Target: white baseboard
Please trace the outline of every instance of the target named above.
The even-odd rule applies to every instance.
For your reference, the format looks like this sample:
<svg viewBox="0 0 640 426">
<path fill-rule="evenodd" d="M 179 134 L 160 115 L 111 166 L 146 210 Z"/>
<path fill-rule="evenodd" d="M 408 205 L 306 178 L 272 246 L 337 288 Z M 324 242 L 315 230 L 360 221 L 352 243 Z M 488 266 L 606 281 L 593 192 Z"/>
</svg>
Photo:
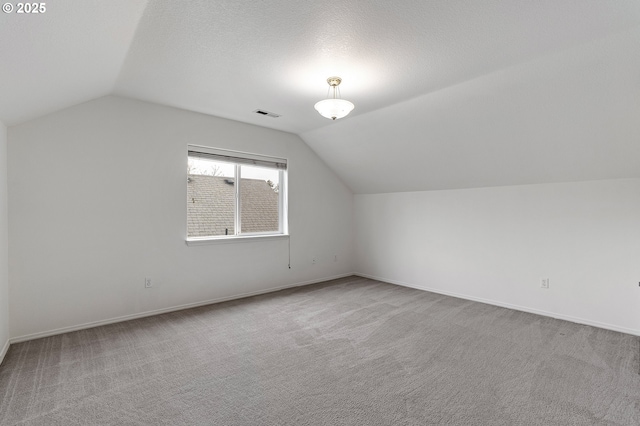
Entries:
<svg viewBox="0 0 640 426">
<path fill-rule="evenodd" d="M 6 354 L 7 353 L 10 346 L 10 339 L 6 341 L 3 347 L 0 351 L 0 363 L 1 365 L 3 361 Z"/>
<path fill-rule="evenodd" d="M 606 329 L 636 336 L 640 336 L 640 330 L 628 328 L 606 323 L 565 315 L 512 304 L 488 299 L 480 298 L 463 294 L 408 283 L 396 280 L 374 276 L 367 274 L 356 272 L 353 275 L 402 286 L 430 292 L 483 303 L 487 304 L 535 314 L 585 325 Z"/>
<path fill-rule="evenodd" d="M 474 301 L 544 316 L 592 326 L 633 335 L 640 336 L 640 330 L 632 329 L 615 325 L 570 316 L 502 302 L 428 287 L 362 273 L 354 272 L 316 279 L 253 292 L 243 293 L 237 295 L 186 304 L 165 308 L 98 321 L 15 337 L 6 341 L 0 353 L 0 363 L 2 362 L 11 344 L 100 326 L 177 311 L 192 308 L 255 296 L 274 292 L 290 288 L 298 287 L 346 277 L 354 275 L 401 286 Z"/>
<path fill-rule="evenodd" d="M 251 292 L 225 297 L 213 299 L 149 311 L 128 315 L 92 322 L 45 331 L 11 338 L 6 345 L 5 350 L 8 350 L 9 344 L 17 343 L 56 335 L 120 322 L 152 316 L 202 306 L 234 300 L 265 294 L 291 288 L 303 286 L 346 277 L 354 275 L 353 273 L 347 273 L 334 276 L 311 280 L 268 289 Z M 2 352 L 3 357 L 5 352 Z"/>
</svg>

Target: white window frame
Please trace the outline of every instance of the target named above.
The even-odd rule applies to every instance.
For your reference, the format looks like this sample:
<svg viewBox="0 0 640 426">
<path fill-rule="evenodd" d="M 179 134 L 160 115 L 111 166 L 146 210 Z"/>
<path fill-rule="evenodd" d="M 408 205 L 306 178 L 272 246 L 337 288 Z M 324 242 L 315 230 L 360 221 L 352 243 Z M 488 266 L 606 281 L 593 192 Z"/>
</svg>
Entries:
<svg viewBox="0 0 640 426">
<path fill-rule="evenodd" d="M 235 165 L 234 190 L 235 188 L 234 234 L 230 235 L 195 237 L 189 237 L 187 232 L 186 241 L 187 245 L 196 245 L 226 242 L 242 242 L 288 238 L 288 186 L 287 177 L 288 163 L 287 159 L 263 155 L 190 144 L 187 151 L 187 162 L 190 157 L 189 153 L 194 152 L 221 157 L 229 157 L 228 160 L 211 158 L 215 161 L 226 162 Z M 285 169 L 278 169 L 279 177 L 278 203 L 279 225 L 278 231 L 241 233 L 241 201 L 240 197 L 241 185 L 241 168 L 242 164 L 251 165 L 252 161 L 254 166 L 260 167 L 260 163 L 285 163 Z M 244 159 L 246 163 L 236 162 Z"/>
</svg>

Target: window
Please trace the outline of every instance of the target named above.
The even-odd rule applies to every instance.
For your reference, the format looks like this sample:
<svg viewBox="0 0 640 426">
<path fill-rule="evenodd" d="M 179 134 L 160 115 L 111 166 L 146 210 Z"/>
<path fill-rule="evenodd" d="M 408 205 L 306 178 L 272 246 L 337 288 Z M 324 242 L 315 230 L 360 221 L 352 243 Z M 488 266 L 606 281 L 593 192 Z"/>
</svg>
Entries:
<svg viewBox="0 0 640 426">
<path fill-rule="evenodd" d="M 211 148 L 190 145 L 188 149 L 187 180 L 187 240 L 192 241 L 257 236 L 286 235 L 286 179 L 287 161 L 283 159 Z"/>
</svg>

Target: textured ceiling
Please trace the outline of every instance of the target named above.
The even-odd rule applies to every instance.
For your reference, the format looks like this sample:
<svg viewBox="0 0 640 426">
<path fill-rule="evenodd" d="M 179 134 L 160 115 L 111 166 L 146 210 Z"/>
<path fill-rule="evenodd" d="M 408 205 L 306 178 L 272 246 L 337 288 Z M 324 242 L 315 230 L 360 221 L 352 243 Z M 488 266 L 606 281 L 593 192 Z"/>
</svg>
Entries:
<svg viewBox="0 0 640 426">
<path fill-rule="evenodd" d="M 45 2 L 47 8 L 44 14 L 0 13 L 0 121 L 12 125 L 76 104 L 111 93 L 147 1 L 143 0 L 112 0 L 106 1 L 88 0 L 58 1 Z"/>
<path fill-rule="evenodd" d="M 580 46 L 569 52 L 564 51 L 491 73 L 444 89 L 302 134 L 303 139 L 329 164 L 335 169 L 356 194 L 495 186 L 635 177 L 640 177 L 640 28 Z"/>
<path fill-rule="evenodd" d="M 111 93 L 298 133 L 355 192 L 380 192 L 488 186 L 638 176 L 640 172 L 639 88 L 640 75 L 640 2 L 636 0 L 542 0 L 426 1 L 422 0 L 347 2 L 342 1 L 244 0 L 141 1 L 123 0 L 59 0 L 48 4 L 47 14 L 36 16 L 0 14 L 0 120 L 12 125 L 67 106 Z M 319 115 L 312 106 L 327 94 L 326 77 L 333 75 L 343 77 L 342 96 L 357 105 L 349 117 L 332 123 Z M 252 113 L 259 108 L 283 115 L 275 119 Z"/>
</svg>

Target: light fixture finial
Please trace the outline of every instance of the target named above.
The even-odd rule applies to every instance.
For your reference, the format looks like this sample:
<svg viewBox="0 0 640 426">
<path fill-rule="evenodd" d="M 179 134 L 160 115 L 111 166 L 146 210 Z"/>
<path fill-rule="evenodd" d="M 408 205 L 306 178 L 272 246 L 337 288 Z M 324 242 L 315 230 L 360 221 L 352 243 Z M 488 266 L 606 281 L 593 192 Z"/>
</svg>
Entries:
<svg viewBox="0 0 640 426">
<path fill-rule="evenodd" d="M 327 79 L 327 83 L 332 87 L 336 87 L 341 84 L 342 79 L 339 77 L 337 77 L 333 76 L 335 77 L 330 77 Z"/>
</svg>

